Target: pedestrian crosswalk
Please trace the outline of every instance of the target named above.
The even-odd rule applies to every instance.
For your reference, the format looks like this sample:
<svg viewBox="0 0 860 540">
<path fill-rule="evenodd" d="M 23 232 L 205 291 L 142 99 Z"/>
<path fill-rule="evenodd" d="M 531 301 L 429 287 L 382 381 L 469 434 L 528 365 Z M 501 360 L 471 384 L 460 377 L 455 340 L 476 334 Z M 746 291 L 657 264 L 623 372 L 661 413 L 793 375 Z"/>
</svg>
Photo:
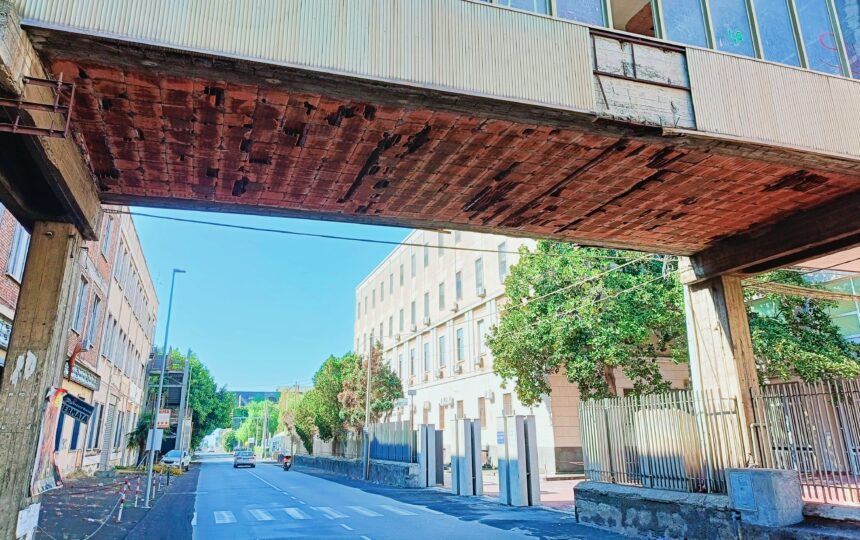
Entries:
<svg viewBox="0 0 860 540">
<path fill-rule="evenodd" d="M 214 522 L 219 525 L 236 523 L 246 521 L 256 521 L 260 522 L 290 520 L 311 520 L 318 519 L 339 520 L 353 518 L 377 518 L 387 516 L 413 516 L 417 515 L 413 510 L 423 510 L 429 513 L 438 513 L 433 510 L 418 506 L 387 505 L 357 506 L 354 505 L 336 508 L 326 506 L 322 507 L 311 506 L 297 507 L 268 508 L 264 509 L 256 508 L 246 510 L 237 514 L 229 510 L 213 511 Z"/>
</svg>

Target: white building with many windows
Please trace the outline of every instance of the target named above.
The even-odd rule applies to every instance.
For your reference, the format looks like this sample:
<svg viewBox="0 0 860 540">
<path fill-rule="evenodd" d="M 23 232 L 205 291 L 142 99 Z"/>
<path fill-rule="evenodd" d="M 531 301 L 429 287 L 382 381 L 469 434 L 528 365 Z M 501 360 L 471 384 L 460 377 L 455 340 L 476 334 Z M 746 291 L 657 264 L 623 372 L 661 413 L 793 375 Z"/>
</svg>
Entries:
<svg viewBox="0 0 860 540">
<path fill-rule="evenodd" d="M 356 288 L 355 349 L 365 355 L 374 341 L 381 343 L 384 359 L 401 378 L 406 390 L 416 390 L 411 398 L 413 421 L 443 427 L 456 416 L 481 419 L 483 449 L 491 463 L 496 464 L 496 419 L 503 414 L 535 414 L 541 468 L 544 473 L 569 472 L 581 469 L 581 441 L 579 433 L 578 390 L 561 375 L 551 375 L 553 392 L 538 406 L 526 407 L 517 398 L 510 383 L 506 389 L 493 370 L 493 358 L 485 342 L 487 331 L 497 323 L 504 300 L 504 280 L 511 266 L 517 263 L 521 245 L 533 249 L 537 242 L 527 239 L 456 231 L 434 232 L 417 230 L 410 234 L 403 243 L 379 264 Z M 687 366 L 666 366 L 666 376 L 679 383 L 687 377 Z M 395 411 L 401 421 L 410 418 L 409 406 Z M 632 383 L 618 373 L 619 388 L 632 387 Z"/>
</svg>

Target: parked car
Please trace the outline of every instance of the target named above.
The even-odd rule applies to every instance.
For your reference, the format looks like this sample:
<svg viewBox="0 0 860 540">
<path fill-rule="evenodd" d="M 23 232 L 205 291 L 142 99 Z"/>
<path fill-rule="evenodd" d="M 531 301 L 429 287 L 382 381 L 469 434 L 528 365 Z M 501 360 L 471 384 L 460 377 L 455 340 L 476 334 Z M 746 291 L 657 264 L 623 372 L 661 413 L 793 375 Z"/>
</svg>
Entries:
<svg viewBox="0 0 860 540">
<path fill-rule="evenodd" d="M 179 450 L 174 449 L 167 452 L 161 459 L 161 463 L 168 466 L 177 466 L 186 471 L 189 469 L 191 457 L 187 451 L 182 451 L 181 455 Z"/>
<path fill-rule="evenodd" d="M 253 468 L 255 467 L 255 456 L 253 452 L 249 450 L 242 450 L 234 453 L 233 467 L 236 468 L 240 466 L 249 466 Z"/>
</svg>

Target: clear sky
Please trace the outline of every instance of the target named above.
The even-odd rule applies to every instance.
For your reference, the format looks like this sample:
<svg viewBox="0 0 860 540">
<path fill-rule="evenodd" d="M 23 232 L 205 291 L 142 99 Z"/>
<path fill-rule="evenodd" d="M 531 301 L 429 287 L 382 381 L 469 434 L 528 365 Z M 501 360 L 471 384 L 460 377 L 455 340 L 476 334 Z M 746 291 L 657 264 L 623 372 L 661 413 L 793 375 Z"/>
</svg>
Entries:
<svg viewBox="0 0 860 540">
<path fill-rule="evenodd" d="M 395 246 L 296 237 L 271 233 L 246 231 L 135 216 L 134 220 L 160 303 L 155 344 L 160 347 L 163 342 L 172 267 L 188 271 L 177 275 L 169 342 L 184 351 L 191 347 L 209 368 L 218 383 L 234 390 L 274 390 L 277 386 L 296 383 L 307 384 L 323 360 L 331 354 L 342 354 L 352 349 L 355 287 Z M 140 208 L 131 209 L 136 212 L 250 226 L 399 241 L 410 232 L 406 229 L 280 218 Z"/>
</svg>

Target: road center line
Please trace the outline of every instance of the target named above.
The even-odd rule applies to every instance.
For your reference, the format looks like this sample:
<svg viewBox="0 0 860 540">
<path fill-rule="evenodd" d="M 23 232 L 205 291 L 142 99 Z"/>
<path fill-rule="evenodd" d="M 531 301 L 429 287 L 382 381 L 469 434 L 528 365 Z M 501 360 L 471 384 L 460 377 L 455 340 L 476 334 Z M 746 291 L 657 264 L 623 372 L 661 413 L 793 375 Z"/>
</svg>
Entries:
<svg viewBox="0 0 860 540">
<path fill-rule="evenodd" d="M 283 493 L 283 490 L 267 481 L 258 475 L 254 474 L 256 473 L 249 472 L 249 474 L 250 474 L 269 486 L 274 489 L 278 491 Z"/>
<path fill-rule="evenodd" d="M 345 524 L 341 523 L 340 526 L 346 530 L 351 531 L 354 529 L 349 526 Z"/>
</svg>

